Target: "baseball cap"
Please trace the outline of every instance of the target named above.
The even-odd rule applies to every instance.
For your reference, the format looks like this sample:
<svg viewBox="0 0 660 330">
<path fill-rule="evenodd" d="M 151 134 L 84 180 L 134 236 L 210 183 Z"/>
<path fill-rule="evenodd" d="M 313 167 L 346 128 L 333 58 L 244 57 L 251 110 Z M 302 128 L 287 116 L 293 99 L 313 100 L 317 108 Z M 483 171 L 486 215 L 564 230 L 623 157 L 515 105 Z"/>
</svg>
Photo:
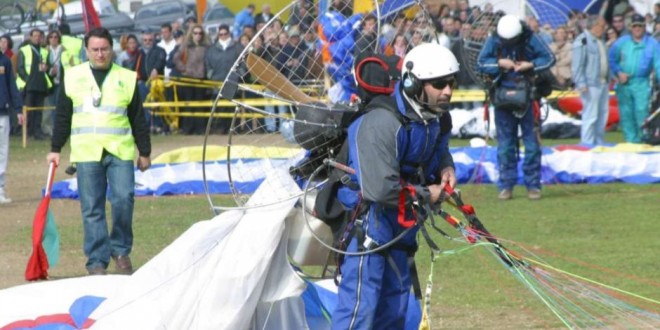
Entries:
<svg viewBox="0 0 660 330">
<path fill-rule="evenodd" d="M 631 25 L 637 25 L 641 24 L 643 25 L 645 24 L 645 20 L 643 16 L 639 14 L 634 14 L 631 19 Z"/>
</svg>

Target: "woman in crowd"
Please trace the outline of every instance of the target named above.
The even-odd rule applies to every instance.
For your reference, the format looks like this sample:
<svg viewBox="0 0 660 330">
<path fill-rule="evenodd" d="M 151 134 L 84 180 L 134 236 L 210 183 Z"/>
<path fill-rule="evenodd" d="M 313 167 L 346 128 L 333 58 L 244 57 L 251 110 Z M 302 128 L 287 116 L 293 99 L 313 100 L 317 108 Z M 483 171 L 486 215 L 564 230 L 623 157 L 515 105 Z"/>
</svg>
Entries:
<svg viewBox="0 0 660 330">
<path fill-rule="evenodd" d="M 187 34 L 178 51 L 174 54 L 173 59 L 176 69 L 180 72 L 182 77 L 204 79 L 206 73 L 205 62 L 205 58 L 209 45 L 203 26 L 198 24 L 194 24 Z M 188 135 L 194 134 L 199 135 L 204 134 L 207 118 L 195 117 L 182 117 L 180 121 L 181 133 Z M 207 89 L 199 87 L 190 87 L 186 86 L 179 89 L 179 95 L 181 100 L 186 101 L 197 101 L 205 99 Z M 184 112 L 204 112 L 205 108 L 193 107 L 184 108 Z"/>
<path fill-rule="evenodd" d="M 404 55 L 408 52 L 409 48 L 408 42 L 404 34 L 397 34 L 392 41 L 386 47 L 384 51 L 385 55 L 396 55 L 402 58 L 406 56 Z"/>
<path fill-rule="evenodd" d="M 606 33 L 606 43 L 605 43 L 608 49 L 611 47 L 618 38 L 619 36 L 618 32 L 612 27 L 608 27 Z"/>
<path fill-rule="evenodd" d="M 139 53 L 139 45 L 137 37 L 132 34 L 128 34 L 125 39 L 125 50 L 118 55 L 115 61 L 118 65 L 131 70 L 136 70 L 136 65 Z"/>
<path fill-rule="evenodd" d="M 558 26 L 554 33 L 554 40 L 550 45 L 550 49 L 554 55 L 556 60 L 555 64 L 551 69 L 552 73 L 561 87 L 567 87 L 570 85 L 571 75 L 572 46 L 570 42 L 567 42 L 567 28 L 564 26 Z"/>
<path fill-rule="evenodd" d="M 48 76 L 52 83 L 52 86 L 47 97 L 49 105 L 53 106 L 57 105 L 57 97 L 59 94 L 59 87 L 62 80 L 63 63 L 67 63 L 67 67 L 73 65 L 72 59 L 64 52 L 64 48 L 61 44 L 61 34 L 57 31 L 52 31 L 47 34 L 48 64 L 49 69 Z M 44 110 L 42 117 L 42 131 L 48 135 L 52 135 L 53 123 L 53 110 Z"/>
</svg>

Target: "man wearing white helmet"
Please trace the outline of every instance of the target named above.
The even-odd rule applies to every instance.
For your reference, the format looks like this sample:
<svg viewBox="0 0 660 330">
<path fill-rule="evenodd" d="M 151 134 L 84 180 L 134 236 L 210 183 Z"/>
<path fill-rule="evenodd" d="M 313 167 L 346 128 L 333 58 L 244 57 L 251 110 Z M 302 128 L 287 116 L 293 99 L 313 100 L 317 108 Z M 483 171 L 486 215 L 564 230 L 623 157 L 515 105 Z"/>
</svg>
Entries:
<svg viewBox="0 0 660 330">
<path fill-rule="evenodd" d="M 451 132 L 451 118 L 448 110 L 459 67 L 458 62 L 449 49 L 437 44 L 422 44 L 412 49 L 403 60 L 402 81 L 394 87 L 392 95 L 381 95 L 374 97 L 367 107 L 368 112 L 351 123 L 348 132 L 348 163 L 356 172 L 339 190 L 337 197 L 347 208 L 359 210 L 352 233 L 346 241 L 347 251 L 358 255 L 346 255 L 341 266 L 341 277 L 337 307 L 332 317 L 332 329 L 404 329 L 412 280 L 410 264 L 417 246 L 416 234 L 425 213 L 420 207 L 437 203 L 445 185 L 455 186 L 456 180 L 453 160 L 448 148 L 448 142 Z"/>
<path fill-rule="evenodd" d="M 498 159 L 499 177 L 498 186 L 500 199 L 505 200 L 511 199 L 513 188 L 518 181 L 518 128 L 522 129 L 522 138 L 525 148 L 522 169 L 528 198 L 534 200 L 541 198 L 541 154 L 539 130 L 540 125 L 538 111 L 533 108 L 532 82 L 536 73 L 550 68 L 555 62 L 555 58 L 546 44 L 542 41 L 514 15 L 505 15 L 498 20 L 497 33 L 487 39 L 479 55 L 477 62 L 478 70 L 493 79 L 494 83 L 491 100 L 495 108 L 495 121 L 498 144 Z M 523 102 L 501 101 L 497 95 L 527 95 L 527 97 L 517 98 Z M 516 90 L 520 93 L 509 92 Z"/>
</svg>

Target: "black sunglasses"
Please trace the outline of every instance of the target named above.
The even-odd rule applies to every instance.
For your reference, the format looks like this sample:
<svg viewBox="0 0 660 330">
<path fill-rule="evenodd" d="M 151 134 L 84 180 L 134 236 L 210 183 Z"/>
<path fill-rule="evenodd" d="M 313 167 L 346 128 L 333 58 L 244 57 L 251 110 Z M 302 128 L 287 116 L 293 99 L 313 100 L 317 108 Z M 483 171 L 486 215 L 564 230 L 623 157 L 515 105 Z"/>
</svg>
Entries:
<svg viewBox="0 0 660 330">
<path fill-rule="evenodd" d="M 455 89 L 457 85 L 457 81 L 455 77 L 451 76 L 451 77 L 440 78 L 438 79 L 427 81 L 432 87 L 436 89 L 441 90 L 447 87 L 448 86 L 450 86 L 450 88 Z"/>
</svg>

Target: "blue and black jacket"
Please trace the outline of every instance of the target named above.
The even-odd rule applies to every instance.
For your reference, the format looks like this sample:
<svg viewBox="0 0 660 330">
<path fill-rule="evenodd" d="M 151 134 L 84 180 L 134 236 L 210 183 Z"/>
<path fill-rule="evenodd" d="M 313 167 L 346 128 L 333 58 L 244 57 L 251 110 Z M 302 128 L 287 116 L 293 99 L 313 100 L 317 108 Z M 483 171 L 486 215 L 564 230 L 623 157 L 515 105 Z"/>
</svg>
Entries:
<svg viewBox="0 0 660 330">
<path fill-rule="evenodd" d="M 0 52 L 0 116 L 13 115 L 22 111 L 23 103 L 22 98 L 17 88 L 16 81 L 16 77 L 14 73 L 12 64 L 9 58 L 8 58 Z"/>
<path fill-rule="evenodd" d="M 513 70 L 505 72 L 499 67 L 498 62 L 499 58 L 507 58 L 516 61 L 528 61 L 534 64 L 533 72 L 539 72 L 551 68 L 555 63 L 555 58 L 552 52 L 544 42 L 528 28 L 523 25 L 523 31 L 519 41 L 514 46 L 504 46 L 501 39 L 496 33 L 487 39 L 477 59 L 477 67 L 478 71 L 487 75 L 491 78 L 499 80 L 500 84 L 509 87 L 522 78 L 524 73 L 513 72 Z"/>
<path fill-rule="evenodd" d="M 438 183 L 440 179 L 440 171 L 445 168 L 455 166 L 447 144 L 451 133 L 451 118 L 448 112 L 425 121 L 417 114 L 403 97 L 401 89 L 398 85 L 393 96 L 378 96 L 373 100 L 369 111 L 350 125 L 348 132 L 348 165 L 357 171 L 350 179 L 359 186 L 359 191 L 364 201 L 375 203 L 394 212 L 399 206 L 399 198 L 404 184 L 412 184 L 415 188 L 418 198 L 428 202 L 429 192 L 425 184 Z M 358 192 L 347 187 L 340 188 L 338 199 L 346 206 L 351 208 L 356 206 L 359 198 Z M 424 179 L 419 177 L 420 167 L 423 171 Z M 397 113 L 390 109 L 397 109 Z"/>
</svg>

